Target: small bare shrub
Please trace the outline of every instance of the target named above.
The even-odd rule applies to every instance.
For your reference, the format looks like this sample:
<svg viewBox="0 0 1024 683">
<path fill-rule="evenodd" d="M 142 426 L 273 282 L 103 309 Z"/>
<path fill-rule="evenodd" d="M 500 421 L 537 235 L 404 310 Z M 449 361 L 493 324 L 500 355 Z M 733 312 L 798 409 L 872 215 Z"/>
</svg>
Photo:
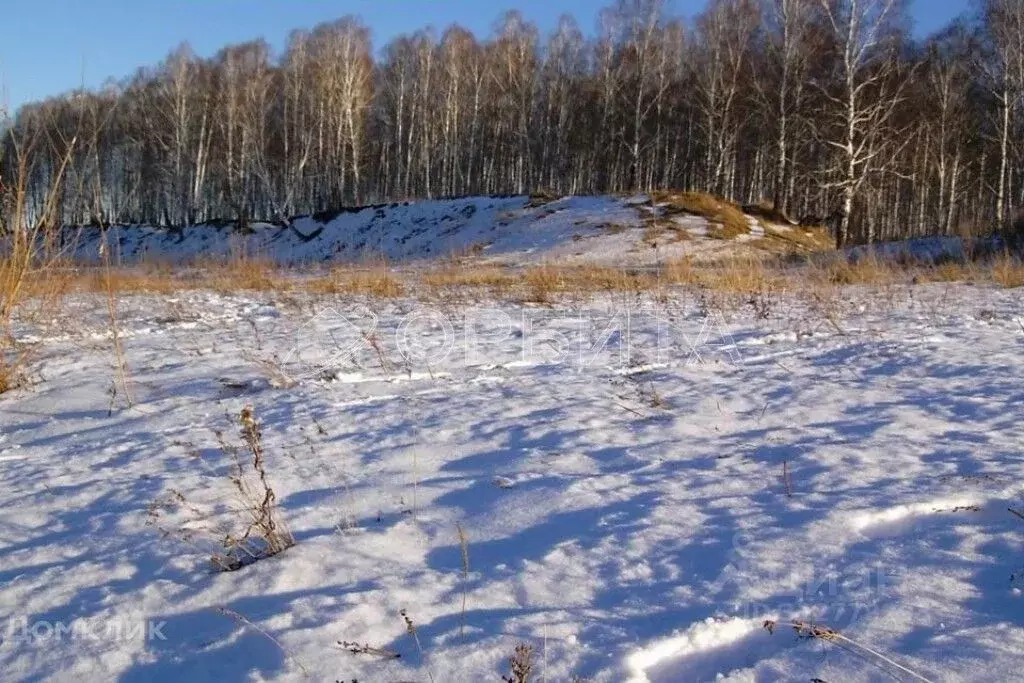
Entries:
<svg viewBox="0 0 1024 683">
<path fill-rule="evenodd" d="M 281 278 L 278 266 L 269 260 L 253 256 L 243 252 L 235 252 L 230 260 L 219 263 L 212 267 L 207 267 L 208 286 L 218 292 L 227 293 L 243 290 L 254 291 L 285 291 L 290 288 L 291 283 Z"/>
<path fill-rule="evenodd" d="M 295 544 L 295 539 L 281 518 L 276 496 L 267 474 L 262 432 L 252 407 L 246 406 L 238 417 L 240 446 L 228 444 L 222 435 L 218 434 L 222 452 L 232 458 L 228 477 L 236 498 L 236 506 L 226 506 L 216 501 L 190 502 L 182 492 L 173 489 L 167 497 L 153 503 L 149 509 L 149 523 L 161 530 L 165 537 L 172 537 L 199 551 L 207 553 L 214 568 L 220 571 L 235 571 L 262 559 L 275 556 Z M 170 529 L 164 528 L 161 519 L 166 516 L 177 517 Z M 205 550 L 212 545 L 214 550 Z"/>
<path fill-rule="evenodd" d="M 533 657 L 533 646 L 526 643 L 518 643 L 515 648 L 513 655 L 509 658 L 510 674 L 502 677 L 503 683 L 530 683 L 533 679 L 533 672 L 534 668 Z"/>
<path fill-rule="evenodd" d="M 670 407 L 668 401 L 659 393 L 652 380 L 645 384 L 641 383 L 637 385 L 637 392 L 642 402 L 652 409 L 659 410 L 666 410 Z"/>
<path fill-rule="evenodd" d="M 230 478 L 242 501 L 246 527 L 240 535 L 227 534 L 224 539 L 224 554 L 212 557 L 215 564 L 227 571 L 233 571 L 259 560 L 279 554 L 296 543 L 294 537 L 280 518 L 275 493 L 268 480 L 266 469 L 261 428 L 252 407 L 246 405 L 239 417 L 241 440 L 251 460 L 247 463 L 242 459 L 238 450 L 234 449 L 235 467 Z"/>
<path fill-rule="evenodd" d="M 748 302 L 752 308 L 757 318 L 761 320 L 767 320 L 771 317 L 774 306 L 774 294 L 772 288 L 768 288 L 753 292 Z"/>
<path fill-rule="evenodd" d="M 363 337 L 368 346 L 372 349 L 377 359 L 378 363 L 386 375 L 391 375 L 393 370 L 391 363 L 380 339 L 376 332 L 363 333 Z"/>
</svg>

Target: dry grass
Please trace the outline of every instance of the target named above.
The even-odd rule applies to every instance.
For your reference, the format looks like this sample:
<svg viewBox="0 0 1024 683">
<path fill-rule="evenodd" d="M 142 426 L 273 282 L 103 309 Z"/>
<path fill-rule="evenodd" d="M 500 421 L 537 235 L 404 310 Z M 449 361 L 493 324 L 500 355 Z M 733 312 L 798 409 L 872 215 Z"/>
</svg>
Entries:
<svg viewBox="0 0 1024 683">
<path fill-rule="evenodd" d="M 1004 252 L 994 257 L 975 260 L 957 259 L 941 259 L 935 262 L 922 262 L 909 258 L 882 259 L 871 253 L 856 259 L 837 258 L 812 264 L 805 269 L 797 269 L 794 274 L 798 277 L 806 276 L 810 282 L 826 282 L 836 285 L 867 285 L 882 286 L 903 283 L 954 282 L 990 283 L 1006 288 L 1024 287 L 1024 262 L 1019 258 Z"/>
<path fill-rule="evenodd" d="M 980 280 L 984 274 L 984 268 L 974 263 L 957 261 L 945 261 L 929 267 L 923 267 L 914 275 L 918 282 L 972 282 Z M 995 276 L 994 269 L 991 275 Z"/>
<path fill-rule="evenodd" d="M 835 251 L 835 242 L 828 230 L 824 228 L 784 225 L 774 225 L 770 224 L 764 224 L 765 236 L 750 243 L 751 245 L 772 253 L 785 254 L 804 254 Z"/>
<path fill-rule="evenodd" d="M 755 204 L 744 206 L 743 209 L 744 213 L 769 222 L 786 225 L 793 225 L 795 222 L 787 214 L 782 211 L 777 209 L 772 201 L 768 200 L 762 200 Z"/>
<path fill-rule="evenodd" d="M 991 273 L 993 281 L 1004 288 L 1016 288 L 1024 286 L 1024 261 L 1007 253 L 1004 253 L 995 258 L 991 266 Z"/>
<path fill-rule="evenodd" d="M 453 301 L 470 292 L 481 292 L 495 297 L 529 303 L 550 304 L 565 296 L 576 297 L 605 292 L 639 292 L 657 289 L 665 283 L 664 275 L 652 270 L 642 270 L 596 265 L 564 266 L 544 264 L 520 269 L 509 269 L 492 266 L 445 266 L 420 273 L 408 274 L 409 279 L 415 281 L 408 285 L 409 291 L 422 291 L 429 300 Z"/>
<path fill-rule="evenodd" d="M 151 271 L 146 267 L 128 269 L 124 268 L 111 269 L 109 273 L 96 269 L 88 269 L 70 273 L 68 280 L 68 290 L 91 292 L 105 292 L 108 282 L 113 292 L 129 294 L 169 294 L 182 289 L 185 282 L 182 275 L 175 275 L 171 269 Z"/>
<path fill-rule="evenodd" d="M 696 287 L 700 290 L 745 295 L 818 290 L 847 285 L 887 286 L 923 282 L 976 282 L 1008 287 L 1024 287 L 1024 261 L 1007 253 L 970 260 L 945 259 L 935 263 L 879 256 L 870 252 L 854 259 L 835 254 L 813 257 L 792 251 L 772 255 L 755 252 L 702 261 L 683 258 L 666 260 L 658 265 L 632 268 L 623 266 L 542 264 L 520 268 L 446 260 L 428 268 L 391 268 L 387 264 L 340 266 L 322 272 L 279 267 L 263 259 L 246 258 L 181 268 L 152 263 L 109 269 L 66 266 L 29 269 L 18 289 L 21 318 L 33 310 L 53 312 L 52 304 L 70 292 L 98 293 L 110 297 L 169 294 L 180 291 L 211 290 L 226 293 L 251 291 L 332 296 L 350 295 L 379 299 L 409 297 L 449 305 L 487 298 L 548 305 L 564 300 L 582 300 L 593 295 L 653 293 L 663 297 L 671 287 Z M 0 376 L 7 376 L 6 386 L 17 384 L 10 378 L 20 376 L 4 368 L 13 362 L 11 340 L 0 335 Z M 6 282 L 12 267 L 0 260 L 0 285 Z"/>
<path fill-rule="evenodd" d="M 18 280 L 23 278 L 18 272 L 18 266 L 7 259 L 0 260 L 0 312 L 9 317 L 0 324 L 0 395 L 21 387 L 26 383 L 25 368 L 28 358 L 26 352 L 18 350 L 11 328 L 11 318 L 14 314 L 16 301 L 25 296 L 26 291 L 16 291 Z"/>
<path fill-rule="evenodd" d="M 549 189 L 538 189 L 530 194 L 527 206 L 531 208 L 537 208 L 542 207 L 561 198 L 562 196 Z"/>
<path fill-rule="evenodd" d="M 431 269 L 421 274 L 420 282 L 427 297 L 432 300 L 447 300 L 471 290 L 484 292 L 493 297 L 506 298 L 518 280 L 517 274 L 509 270 L 495 266 L 470 266 L 448 263 L 439 267 Z"/>
<path fill-rule="evenodd" d="M 746 294 L 768 290 L 785 290 L 787 273 L 780 269 L 770 267 L 764 260 L 752 257 L 735 257 L 717 261 L 693 270 L 696 282 L 704 288 L 732 293 Z"/>
<path fill-rule="evenodd" d="M 518 299 L 524 302 L 549 304 L 564 296 L 578 298 L 600 293 L 638 293 L 658 290 L 671 283 L 666 274 L 667 269 L 634 269 L 596 265 L 565 266 L 542 265 L 525 269 L 520 276 L 521 286 L 518 290 Z"/>
<path fill-rule="evenodd" d="M 727 240 L 750 233 L 750 224 L 742 209 L 736 205 L 703 192 L 676 192 L 660 191 L 652 193 L 652 199 L 655 203 L 665 205 L 666 213 L 686 213 L 703 217 L 710 222 L 708 233 L 711 238 Z"/>
<path fill-rule="evenodd" d="M 406 289 L 402 281 L 385 265 L 368 269 L 354 269 L 334 268 L 325 276 L 297 282 L 295 287 L 313 294 L 345 294 L 360 295 L 383 299 L 400 297 L 405 293 Z"/>
<path fill-rule="evenodd" d="M 675 243 L 689 240 L 691 236 L 684 228 L 672 221 L 653 216 L 649 216 L 644 220 L 645 226 L 642 242 L 650 246 Z"/>
<path fill-rule="evenodd" d="M 363 295 L 378 298 L 395 298 L 406 294 L 406 282 L 385 265 L 366 267 L 361 266 L 339 267 L 320 273 L 280 267 L 268 261 L 247 259 L 239 261 L 201 263 L 181 268 L 151 263 L 105 270 L 100 268 L 68 268 L 59 272 L 59 284 L 61 292 L 107 293 L 110 289 L 117 295 L 169 294 L 182 291 L 209 290 L 225 293 L 248 291 L 265 292 L 304 292 L 321 295 Z M 51 279 L 52 275 L 48 274 L 34 284 L 38 290 Z"/>
<path fill-rule="evenodd" d="M 425 653 L 418 635 L 418 630 L 407 609 L 400 609 L 400 616 L 402 617 L 407 633 L 413 640 L 421 660 L 425 659 Z M 427 669 L 428 680 L 434 683 L 434 678 L 431 670 Z"/>
<path fill-rule="evenodd" d="M 76 135 L 67 140 L 61 159 L 44 170 L 39 168 L 37 151 L 42 142 L 41 136 L 31 135 L 26 138 L 9 130 L 6 141 L 10 143 L 12 155 L 6 174 L 14 177 L 11 185 L 0 184 L 0 212 L 3 218 L 3 230 L 0 234 L 0 395 L 24 385 L 29 355 L 17 344 L 13 326 L 17 318 L 24 317 L 26 301 L 32 300 L 43 314 L 59 300 L 61 278 L 50 276 L 56 266 L 58 250 L 53 242 L 53 227 L 59 224 L 58 202 L 63 195 L 68 170 L 78 139 Z M 49 173 L 50 186 L 42 197 L 31 197 L 32 209 L 27 185 L 28 179 L 37 174 Z M 6 113 L 0 105 L 0 121 Z"/>
<path fill-rule="evenodd" d="M 262 636 L 279 650 L 283 654 L 285 658 L 293 661 L 303 674 L 304 678 L 309 678 L 310 674 L 308 668 L 290 652 L 285 648 L 279 640 L 275 638 L 267 631 L 240 613 L 224 606 L 218 606 L 216 611 L 234 620 L 245 628 L 250 629 Z"/>
<path fill-rule="evenodd" d="M 11 342 L 0 342 L 0 395 L 25 386 L 28 381 L 26 368 L 31 358 L 31 352 L 26 349 L 19 349 Z"/>
<path fill-rule="evenodd" d="M 810 265 L 808 271 L 812 282 L 818 281 L 836 285 L 850 285 L 859 284 L 878 285 L 891 283 L 907 270 L 898 267 L 890 261 L 880 259 L 872 253 L 861 258 L 854 260 L 843 258 L 830 259 L 824 262 Z"/>
<path fill-rule="evenodd" d="M 254 291 L 263 291 L 287 289 L 287 283 L 282 282 L 279 276 L 281 271 L 273 262 L 256 258 L 241 258 L 231 260 L 226 263 L 218 265 L 208 265 L 203 268 L 205 272 L 203 278 L 207 280 L 208 287 L 220 292 L 228 292 L 241 290 Z"/>
<path fill-rule="evenodd" d="M 201 289 L 210 289 L 221 292 L 250 290 L 265 291 L 280 291 L 288 289 L 288 284 L 280 276 L 282 271 L 268 262 L 211 262 L 176 268 L 168 264 L 144 263 L 132 266 L 113 267 L 109 269 L 93 267 L 69 267 L 63 270 L 65 292 L 106 293 L 109 289 L 119 295 L 162 294 Z"/>
<path fill-rule="evenodd" d="M 456 265 L 448 263 L 426 270 L 406 270 L 383 267 L 338 267 L 322 274 L 251 264 L 176 270 L 147 266 L 113 269 L 107 275 L 100 269 L 80 268 L 49 274 L 40 273 L 29 290 L 108 294 L 108 286 L 117 296 L 144 295 L 210 289 L 222 292 L 266 291 L 323 295 L 360 295 L 376 298 L 416 297 L 428 300 L 447 300 L 464 293 L 538 303 L 550 303 L 564 296 L 578 297 L 602 293 L 635 293 L 657 291 L 666 287 L 694 285 L 710 289 L 743 293 L 777 286 L 788 280 L 809 278 L 839 284 L 868 284 L 910 277 L 910 269 L 868 257 L 854 262 L 837 259 L 806 266 L 794 266 L 750 255 L 697 263 L 689 258 L 667 260 L 658 267 L 633 268 L 617 266 L 544 264 L 522 268 L 506 268 L 490 265 Z M 1000 265 L 1001 281 L 1010 282 L 1018 262 L 1006 261 Z M 944 266 L 949 272 L 941 279 L 956 279 L 954 266 Z"/>
<path fill-rule="evenodd" d="M 277 267 L 264 262 L 177 269 L 149 265 L 115 269 L 73 268 L 34 270 L 19 294 L 24 312 L 56 300 L 73 291 L 119 296 L 166 294 L 182 291 L 213 290 L 224 293 L 254 291 L 322 295 L 350 295 L 386 299 L 408 296 L 429 301 L 454 301 L 467 297 L 487 297 L 532 303 L 550 304 L 564 297 L 578 298 L 596 294 L 656 292 L 675 286 L 693 286 L 716 291 L 743 293 L 771 289 L 780 291 L 827 285 L 886 285 L 917 282 L 990 282 L 1007 288 L 1024 286 L 1024 261 L 1008 254 L 976 261 L 945 260 L 935 264 L 904 262 L 868 254 L 855 259 L 836 257 L 794 261 L 792 255 L 778 256 L 750 254 L 697 262 L 687 258 L 666 260 L 657 267 L 540 264 L 523 268 L 446 263 L 424 270 L 343 265 L 319 274 Z M 5 265 L 0 261 L 0 283 Z"/>
</svg>

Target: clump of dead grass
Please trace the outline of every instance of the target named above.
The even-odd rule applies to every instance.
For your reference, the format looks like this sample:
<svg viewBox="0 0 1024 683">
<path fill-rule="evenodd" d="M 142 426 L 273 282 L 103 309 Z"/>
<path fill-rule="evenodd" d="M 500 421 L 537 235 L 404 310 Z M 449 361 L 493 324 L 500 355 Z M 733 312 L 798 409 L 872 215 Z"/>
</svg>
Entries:
<svg viewBox="0 0 1024 683">
<path fill-rule="evenodd" d="M 208 265 L 206 275 L 210 288 L 223 293 L 228 293 L 241 290 L 250 291 L 277 291 L 288 290 L 291 284 L 281 279 L 281 270 L 271 261 L 261 258 L 243 256 L 215 265 Z"/>
<path fill-rule="evenodd" d="M 953 260 L 946 260 L 927 267 L 920 268 L 914 275 L 918 282 L 971 282 L 979 280 L 984 269 L 969 261 Z"/>
<path fill-rule="evenodd" d="M 0 395 L 25 386 L 28 382 L 26 368 L 31 357 L 30 351 L 26 349 L 18 349 L 13 342 L 1 342 L 0 347 Z"/>
<path fill-rule="evenodd" d="M 709 237 L 726 240 L 733 239 L 738 236 L 750 233 L 750 224 L 747 217 L 739 206 L 704 192 L 675 192 L 662 191 L 652 193 L 652 200 L 656 203 L 662 205 L 666 214 L 679 213 L 686 213 L 703 217 L 710 223 L 708 233 Z"/>
<path fill-rule="evenodd" d="M 808 273 L 812 280 L 816 280 L 838 285 L 857 285 L 861 284 L 874 285 L 887 284 L 893 282 L 902 269 L 890 260 L 882 259 L 872 252 L 856 259 L 842 258 L 837 258 L 814 264 L 809 267 Z"/>
<path fill-rule="evenodd" d="M 463 294 L 470 290 L 484 291 L 498 298 L 505 298 L 518 280 L 517 275 L 500 266 L 482 265 L 475 266 L 448 262 L 438 267 L 432 268 L 421 274 L 419 281 L 428 297 L 435 300 L 446 299 Z"/>
<path fill-rule="evenodd" d="M 777 209 L 773 201 L 763 199 L 755 204 L 743 206 L 743 211 L 748 215 L 774 223 L 789 225 L 796 224 L 783 210 Z"/>
<path fill-rule="evenodd" d="M 775 224 L 764 224 L 765 236 L 750 242 L 751 246 L 762 249 L 770 253 L 781 254 L 806 254 L 835 251 L 835 243 L 834 239 L 826 228 Z"/>
<path fill-rule="evenodd" d="M 160 270 L 151 272 L 148 268 L 112 268 L 108 271 L 90 269 L 82 271 L 74 278 L 72 286 L 78 291 L 95 292 L 105 292 L 108 287 L 118 294 L 169 294 L 182 289 L 184 283 L 176 278 L 173 273 Z"/>
<path fill-rule="evenodd" d="M 529 196 L 527 206 L 531 208 L 539 208 L 545 205 L 558 200 L 560 196 L 552 190 L 543 188 L 533 191 Z"/>
<path fill-rule="evenodd" d="M 519 298 L 521 302 L 550 304 L 562 297 L 583 299 L 598 293 L 630 293 L 653 292 L 661 289 L 671 283 L 660 269 L 637 269 L 590 264 L 574 266 L 561 266 L 545 265 L 528 268 L 522 273 L 522 285 Z"/>
<path fill-rule="evenodd" d="M 552 303 L 556 294 L 567 291 L 567 274 L 563 269 L 546 265 L 528 269 L 524 275 L 523 280 L 526 289 L 526 293 L 523 298 L 524 302 L 547 304 Z"/>
<path fill-rule="evenodd" d="M 703 287 L 719 291 L 742 294 L 749 294 L 767 290 L 780 291 L 785 289 L 783 271 L 771 267 L 761 258 L 737 256 L 720 260 L 707 264 L 696 271 L 696 281 Z"/>
<path fill-rule="evenodd" d="M 1024 286 L 1024 261 L 1006 252 L 995 258 L 991 265 L 991 277 L 994 282 L 1004 288 L 1016 288 Z"/>
<path fill-rule="evenodd" d="M 375 298 L 387 299 L 401 297 L 406 290 L 404 283 L 386 265 L 365 269 L 339 268 L 333 269 L 325 276 L 297 282 L 295 286 L 313 294 L 346 294 L 367 296 Z"/>
<path fill-rule="evenodd" d="M 690 234 L 681 226 L 670 220 L 652 215 L 646 217 L 644 221 L 645 227 L 642 242 L 654 248 L 660 244 L 670 244 L 690 240 Z"/>
</svg>

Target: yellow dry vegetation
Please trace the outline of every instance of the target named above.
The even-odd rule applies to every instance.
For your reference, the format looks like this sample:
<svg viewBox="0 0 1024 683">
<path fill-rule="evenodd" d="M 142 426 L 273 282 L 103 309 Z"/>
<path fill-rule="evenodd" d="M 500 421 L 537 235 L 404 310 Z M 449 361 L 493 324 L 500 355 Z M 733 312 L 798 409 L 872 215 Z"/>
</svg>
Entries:
<svg viewBox="0 0 1024 683">
<path fill-rule="evenodd" d="M 686 213 L 703 217 L 710 223 L 708 234 L 711 238 L 727 240 L 750 233 L 750 225 L 747 217 L 739 206 L 708 193 L 689 191 L 684 192 L 656 191 L 650 194 L 655 204 L 662 205 L 667 214 L 678 213 Z"/>
</svg>

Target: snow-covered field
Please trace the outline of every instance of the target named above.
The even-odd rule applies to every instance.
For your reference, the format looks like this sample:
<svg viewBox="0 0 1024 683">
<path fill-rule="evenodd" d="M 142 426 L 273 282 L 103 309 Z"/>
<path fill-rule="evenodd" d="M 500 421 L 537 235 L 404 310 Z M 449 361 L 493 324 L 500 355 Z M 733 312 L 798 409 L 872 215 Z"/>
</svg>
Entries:
<svg viewBox="0 0 1024 683">
<path fill-rule="evenodd" d="M 1019 681 L 1024 661 L 1024 603 L 1012 576 L 1024 567 L 1024 522 L 1006 509 L 1024 507 L 1024 309 L 1019 292 L 959 284 L 841 290 L 836 301 L 777 295 L 765 320 L 746 304 L 682 289 L 666 300 L 605 295 L 585 304 L 544 307 L 495 302 L 429 308 L 413 300 L 381 302 L 279 295 L 182 294 L 170 299 L 127 297 L 119 306 L 134 407 L 117 390 L 104 301 L 87 295 L 70 300 L 58 321 L 22 327 L 23 338 L 39 340 L 35 385 L 0 398 L 0 679 L 15 681 L 501 681 L 517 642 L 533 645 L 536 681 L 876 681 L 916 678 L 822 640 L 801 639 L 782 622 L 800 618 L 833 627 L 932 681 Z M 251 404 L 262 423 L 269 476 L 296 546 L 230 574 L 214 572 L 208 558 L 234 497 L 222 441 L 236 443 L 238 414 Z M 339 640 L 398 654 L 351 653 Z M 177 531 L 188 524 L 209 526 L 185 541 Z M 458 527 L 467 538 L 469 569 L 465 573 Z M 773 635 L 761 627 L 766 618 L 781 620 Z"/>
</svg>

